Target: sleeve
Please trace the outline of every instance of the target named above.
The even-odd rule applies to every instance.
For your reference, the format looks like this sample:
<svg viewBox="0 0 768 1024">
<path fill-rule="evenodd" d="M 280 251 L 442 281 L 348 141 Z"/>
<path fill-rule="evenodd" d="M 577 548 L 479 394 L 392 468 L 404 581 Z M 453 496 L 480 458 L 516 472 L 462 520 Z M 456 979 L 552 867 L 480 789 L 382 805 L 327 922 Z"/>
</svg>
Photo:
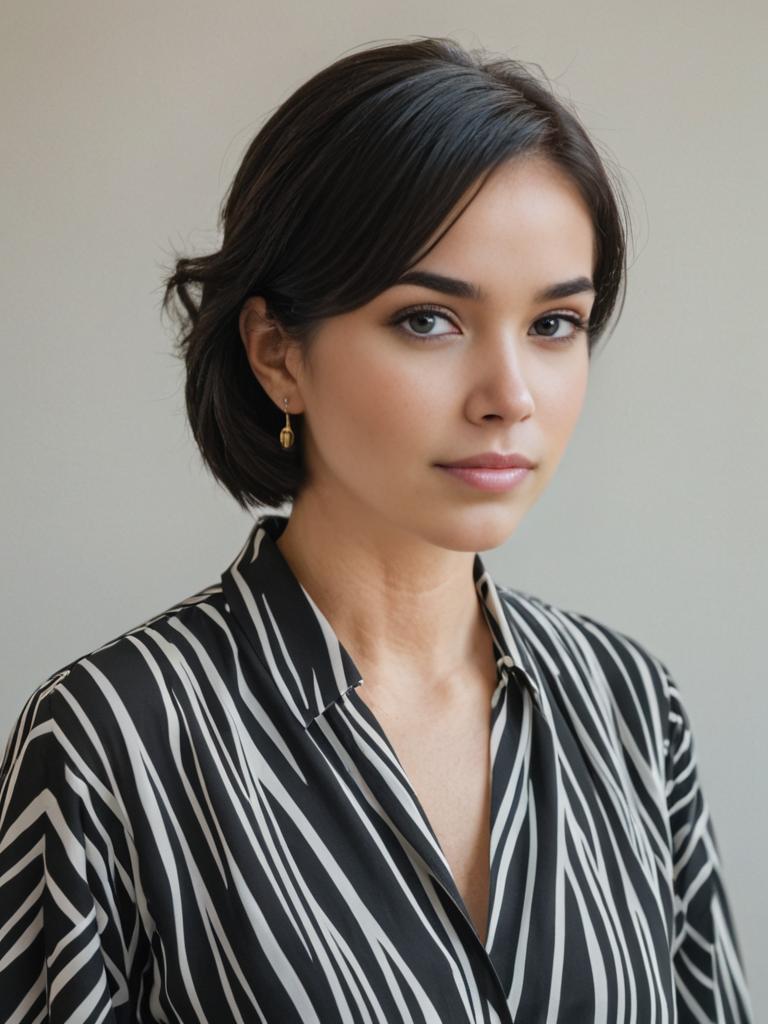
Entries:
<svg viewBox="0 0 768 1024">
<path fill-rule="evenodd" d="M 28 697 L 7 740 L 0 768 L 0 1024 L 42 1022 L 95 1024 L 134 1021 L 140 969 L 146 957 L 146 940 L 136 905 L 130 867 L 131 840 L 123 828 L 114 796 L 83 757 L 84 737 L 93 727 L 89 722 L 83 734 L 75 730 L 72 699 L 56 687 L 66 671 L 45 682 Z"/>
<path fill-rule="evenodd" d="M 689 717 L 674 681 L 666 671 L 669 695 L 668 742 L 666 753 L 666 794 L 672 849 L 675 925 L 672 952 L 678 1018 L 679 1024 L 752 1024 L 753 1017 L 742 956 L 723 878 L 719 849 L 708 804 L 700 783 L 696 747 Z"/>
</svg>

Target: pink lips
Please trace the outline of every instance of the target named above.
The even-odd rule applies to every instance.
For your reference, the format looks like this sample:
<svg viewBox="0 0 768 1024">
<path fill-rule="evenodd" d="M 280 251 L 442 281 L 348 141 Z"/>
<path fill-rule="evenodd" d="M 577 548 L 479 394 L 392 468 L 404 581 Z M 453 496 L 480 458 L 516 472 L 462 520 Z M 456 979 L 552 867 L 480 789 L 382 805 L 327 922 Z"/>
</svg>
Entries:
<svg viewBox="0 0 768 1024">
<path fill-rule="evenodd" d="M 536 465 L 525 456 L 518 453 L 503 454 L 496 452 L 488 452 L 473 456 L 448 464 L 438 464 L 438 468 L 479 489 L 489 491 L 504 491 L 509 490 L 521 483 Z"/>
<path fill-rule="evenodd" d="M 438 464 L 446 468 L 461 467 L 504 469 L 521 467 L 530 469 L 534 467 L 534 463 L 530 459 L 523 455 L 515 452 L 506 454 L 490 451 L 444 464 Z"/>
<path fill-rule="evenodd" d="M 487 491 L 507 491 L 521 483 L 527 478 L 531 470 L 525 467 L 515 467 L 504 469 L 497 469 L 485 467 L 447 466 L 437 466 L 443 471 L 479 489 Z"/>
</svg>

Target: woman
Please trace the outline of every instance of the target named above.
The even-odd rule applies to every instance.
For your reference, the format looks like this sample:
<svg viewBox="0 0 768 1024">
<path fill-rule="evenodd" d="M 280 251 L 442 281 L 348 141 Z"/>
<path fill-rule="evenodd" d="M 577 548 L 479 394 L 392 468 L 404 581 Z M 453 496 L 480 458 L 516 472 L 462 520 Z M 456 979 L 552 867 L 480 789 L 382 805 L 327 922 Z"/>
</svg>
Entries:
<svg viewBox="0 0 768 1024">
<path fill-rule="evenodd" d="M 478 552 L 503 544 L 553 476 L 583 407 L 592 352 L 616 310 L 627 270 L 620 193 L 577 117 L 528 66 L 429 37 L 349 54 L 304 83 L 267 121 L 246 153 L 224 205 L 222 249 L 207 256 L 180 259 L 166 281 L 166 302 L 179 298 L 187 405 L 194 437 L 211 472 L 242 506 L 261 513 L 222 579 L 51 675 L 29 696 L 7 741 L 0 777 L 0 1019 L 4 1021 L 510 1022 L 751 1021 L 750 998 L 686 711 L 666 666 L 640 643 L 606 625 L 492 580 Z"/>
</svg>

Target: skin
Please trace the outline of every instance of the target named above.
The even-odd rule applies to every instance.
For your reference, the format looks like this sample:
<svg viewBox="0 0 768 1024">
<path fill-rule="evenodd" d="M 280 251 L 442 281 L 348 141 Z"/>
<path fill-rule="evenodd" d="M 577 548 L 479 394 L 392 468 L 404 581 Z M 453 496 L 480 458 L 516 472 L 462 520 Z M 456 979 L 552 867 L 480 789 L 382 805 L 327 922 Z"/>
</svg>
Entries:
<svg viewBox="0 0 768 1024">
<path fill-rule="evenodd" d="M 492 693 L 494 678 L 493 650 L 472 579 L 474 553 L 503 545 L 544 490 L 562 458 L 583 407 L 589 376 L 588 337 L 567 321 L 542 319 L 557 313 L 588 319 L 594 298 L 592 290 L 554 301 L 536 302 L 533 297 L 544 287 L 581 276 L 592 278 L 594 235 L 590 213 L 572 181 L 556 166 L 537 156 L 510 161 L 494 170 L 479 189 L 473 188 L 456 208 L 467 207 L 437 245 L 411 269 L 426 269 L 475 283 L 489 293 L 486 301 L 458 298 L 409 283 L 386 289 L 363 307 L 326 320 L 308 355 L 267 319 L 263 297 L 250 297 L 241 311 L 240 332 L 252 370 L 279 409 L 304 416 L 309 483 L 297 497 L 278 547 L 355 661 L 365 681 L 366 698 L 376 707 L 461 708 L 476 687 Z M 491 450 L 524 453 L 537 464 L 520 486 L 504 492 L 482 492 L 434 466 Z M 409 306 L 426 302 L 443 307 L 438 314 L 415 313 L 397 327 L 388 322 Z"/>
</svg>

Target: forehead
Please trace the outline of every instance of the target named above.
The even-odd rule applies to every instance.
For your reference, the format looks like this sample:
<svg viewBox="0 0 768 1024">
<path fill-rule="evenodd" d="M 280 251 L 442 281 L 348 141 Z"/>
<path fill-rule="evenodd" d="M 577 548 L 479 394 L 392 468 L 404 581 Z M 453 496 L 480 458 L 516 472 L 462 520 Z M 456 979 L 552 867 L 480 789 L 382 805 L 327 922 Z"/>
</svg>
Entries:
<svg viewBox="0 0 768 1024">
<path fill-rule="evenodd" d="M 440 239 L 443 225 L 433 235 L 439 239 L 424 258 L 424 265 L 445 260 L 455 269 L 459 263 L 470 277 L 469 265 L 476 267 L 475 274 L 510 271 L 530 277 L 573 277 L 579 274 L 591 276 L 595 250 L 595 236 L 592 215 L 575 182 L 559 167 L 540 157 L 526 157 L 507 162 L 494 169 L 482 183 L 473 187 L 445 220 L 446 225 L 457 217 Z"/>
</svg>

